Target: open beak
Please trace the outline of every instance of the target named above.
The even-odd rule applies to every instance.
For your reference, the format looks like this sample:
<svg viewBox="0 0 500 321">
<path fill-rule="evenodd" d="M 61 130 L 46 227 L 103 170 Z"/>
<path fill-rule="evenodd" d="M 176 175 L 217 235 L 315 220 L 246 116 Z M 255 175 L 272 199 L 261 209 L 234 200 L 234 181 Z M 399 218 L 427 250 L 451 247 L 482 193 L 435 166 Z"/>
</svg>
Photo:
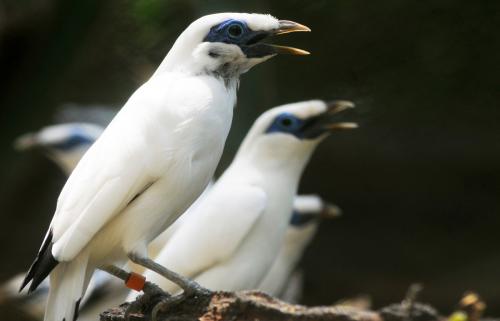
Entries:
<svg viewBox="0 0 500 321">
<path fill-rule="evenodd" d="M 321 136 L 326 133 L 338 130 L 345 129 L 353 129 L 358 127 L 358 124 L 353 122 L 339 122 L 335 120 L 337 114 L 343 111 L 354 108 L 354 103 L 347 101 L 341 100 L 337 100 L 326 103 L 327 107 L 326 111 L 316 116 L 310 118 L 306 121 L 306 125 L 304 126 L 303 135 L 306 138 L 311 139 L 315 139 Z"/>
<path fill-rule="evenodd" d="M 332 101 L 327 103 L 327 114 L 334 115 L 348 109 L 351 109 L 355 107 L 355 104 L 349 101 L 341 100 Z M 331 131 L 339 130 L 344 129 L 353 129 L 358 128 L 358 124 L 354 122 L 331 122 L 333 123 L 325 124 L 325 128 Z"/>
<path fill-rule="evenodd" d="M 323 219 L 332 219 L 340 217 L 342 214 L 342 210 L 337 206 L 333 204 L 329 203 L 324 203 L 323 208 L 320 214 L 320 217 Z"/>
<path fill-rule="evenodd" d="M 38 145 L 37 138 L 36 140 L 36 135 L 31 133 L 26 133 L 28 134 L 24 134 L 16 139 L 13 144 L 14 148 L 15 149 L 19 151 L 23 151 L 31 149 Z"/>
<path fill-rule="evenodd" d="M 279 24 L 278 28 L 264 33 L 256 33 L 254 37 L 252 37 L 244 50 L 248 57 L 261 57 L 279 54 L 300 55 L 310 55 L 308 51 L 302 49 L 286 46 L 270 44 L 259 42 L 266 38 L 274 36 L 296 32 L 310 32 L 311 29 L 301 24 L 287 20 L 279 20 Z"/>
<path fill-rule="evenodd" d="M 302 24 L 287 20 L 279 20 L 279 25 L 278 29 L 274 30 L 272 35 L 279 35 L 291 33 L 296 32 L 310 32 L 311 30 L 310 28 Z M 292 47 L 286 46 L 274 45 L 270 45 L 274 50 L 275 54 L 280 54 L 303 55 L 307 55 L 311 54 L 308 51 Z"/>
</svg>

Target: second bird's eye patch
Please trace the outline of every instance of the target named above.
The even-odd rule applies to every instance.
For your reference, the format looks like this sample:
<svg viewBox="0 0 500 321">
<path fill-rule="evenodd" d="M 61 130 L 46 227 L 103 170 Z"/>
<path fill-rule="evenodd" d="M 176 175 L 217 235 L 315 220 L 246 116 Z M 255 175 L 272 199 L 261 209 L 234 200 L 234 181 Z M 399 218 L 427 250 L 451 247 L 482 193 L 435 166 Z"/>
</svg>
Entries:
<svg viewBox="0 0 500 321">
<path fill-rule="evenodd" d="M 297 134 L 301 129 L 303 125 L 304 121 L 292 114 L 288 113 L 282 113 L 277 116 L 271 124 L 267 130 L 266 133 L 280 132 L 284 133 Z"/>
<path fill-rule="evenodd" d="M 65 151 L 82 146 L 87 145 L 91 145 L 94 141 L 94 139 L 88 135 L 85 131 L 80 128 L 74 128 L 66 139 L 49 144 L 49 147 L 60 150 L 65 150 Z"/>
</svg>

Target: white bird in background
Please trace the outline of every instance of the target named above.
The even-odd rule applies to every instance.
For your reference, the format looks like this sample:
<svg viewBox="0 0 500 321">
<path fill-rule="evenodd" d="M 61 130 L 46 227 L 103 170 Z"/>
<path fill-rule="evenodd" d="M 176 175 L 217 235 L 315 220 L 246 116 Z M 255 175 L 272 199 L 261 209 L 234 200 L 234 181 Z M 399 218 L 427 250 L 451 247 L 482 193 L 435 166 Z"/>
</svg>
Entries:
<svg viewBox="0 0 500 321">
<path fill-rule="evenodd" d="M 299 195 L 295 197 L 293 204 L 293 213 L 279 252 L 270 269 L 257 288 L 269 294 L 280 298 L 288 302 L 296 303 L 300 301 L 302 290 L 302 272 L 296 268 L 306 248 L 309 245 L 317 231 L 321 219 L 326 218 L 336 218 L 340 216 L 341 212 L 340 208 L 335 205 L 327 203 L 317 195 Z"/>
<path fill-rule="evenodd" d="M 50 273 L 50 290 L 45 317 L 46 321 L 76 320 L 79 303 L 95 268 L 112 271 L 111 264 L 124 264 L 127 257 L 134 262 L 157 272 L 179 284 L 187 295 L 195 293 L 198 288 L 196 284 L 157 264 L 147 257 L 147 244 L 169 226 L 202 192 L 210 180 L 221 155 L 230 126 L 240 74 L 279 53 L 308 54 L 298 49 L 261 43 L 266 36 L 296 31 L 310 31 L 307 27 L 288 21 L 280 21 L 269 15 L 229 13 L 204 16 L 192 23 L 179 37 L 153 76 L 134 93 L 103 133 L 83 157 L 70 176 L 59 197 L 56 211 L 39 252 L 22 285 L 21 289 L 31 282 L 29 290 L 33 291 Z M 133 274 L 127 285 L 139 289 L 142 280 Z"/>
<path fill-rule="evenodd" d="M 188 215 L 155 260 L 161 264 L 191 278 L 203 286 L 213 290 L 241 290 L 257 288 L 271 267 L 279 251 L 292 214 L 293 202 L 301 175 L 315 148 L 332 130 L 357 127 L 355 123 L 334 123 L 331 118 L 332 114 L 354 106 L 351 102 L 337 101 L 329 104 L 318 100 L 313 100 L 276 107 L 262 114 L 256 121 L 241 145 L 232 163 L 203 199 L 199 201 L 196 209 L 199 213 Z M 178 286 L 150 271 L 146 271 L 146 278 L 172 294 L 179 290 Z M 135 298 L 138 294 L 132 291 L 127 300 Z"/>
<path fill-rule="evenodd" d="M 15 140 L 14 147 L 18 150 L 26 150 L 35 148 L 39 148 L 52 160 L 68 175 L 72 172 L 83 155 L 103 132 L 104 128 L 98 125 L 87 123 L 68 123 L 66 124 L 52 125 L 43 128 L 37 132 L 24 134 Z"/>
</svg>

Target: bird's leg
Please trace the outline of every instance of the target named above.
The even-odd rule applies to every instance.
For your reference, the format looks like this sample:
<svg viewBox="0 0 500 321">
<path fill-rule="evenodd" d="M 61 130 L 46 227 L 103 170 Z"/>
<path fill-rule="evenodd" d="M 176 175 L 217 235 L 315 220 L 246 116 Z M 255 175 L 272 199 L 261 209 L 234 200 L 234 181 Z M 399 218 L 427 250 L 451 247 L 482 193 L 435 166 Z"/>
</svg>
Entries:
<svg viewBox="0 0 500 321">
<path fill-rule="evenodd" d="M 176 284 L 182 289 L 184 294 L 188 296 L 198 294 L 207 294 L 211 292 L 200 285 L 196 282 L 168 269 L 152 260 L 148 258 L 144 258 L 132 253 L 129 255 L 129 259 L 133 262 L 157 273 L 161 275 Z"/>
<path fill-rule="evenodd" d="M 188 297 L 197 295 L 201 296 L 208 295 L 212 292 L 193 281 L 168 269 L 148 258 L 139 257 L 137 254 L 129 254 L 129 259 L 133 262 L 151 270 L 161 275 L 179 286 L 183 291 L 182 293 L 166 297 L 155 305 L 152 311 L 152 320 L 157 321 L 157 315 L 160 311 L 164 311 Z"/>
<path fill-rule="evenodd" d="M 108 265 L 100 268 L 100 269 L 113 275 L 121 279 L 125 282 L 126 286 L 137 291 L 142 291 L 145 293 L 139 296 L 132 302 L 129 305 L 126 309 L 124 314 L 125 320 L 129 320 L 130 315 L 135 312 L 148 311 L 153 303 L 155 309 L 159 302 L 163 302 L 171 296 L 155 284 L 145 280 L 145 278 L 133 272 L 127 272 L 122 269 L 112 265 Z"/>
<path fill-rule="evenodd" d="M 145 277 L 134 272 L 128 272 L 124 270 L 113 265 L 108 265 L 98 268 L 121 279 L 124 281 L 126 286 L 131 289 L 137 291 L 142 291 L 146 294 L 151 295 L 158 295 L 169 296 L 169 294 L 163 291 L 163 290 L 153 283 L 146 281 Z"/>
</svg>

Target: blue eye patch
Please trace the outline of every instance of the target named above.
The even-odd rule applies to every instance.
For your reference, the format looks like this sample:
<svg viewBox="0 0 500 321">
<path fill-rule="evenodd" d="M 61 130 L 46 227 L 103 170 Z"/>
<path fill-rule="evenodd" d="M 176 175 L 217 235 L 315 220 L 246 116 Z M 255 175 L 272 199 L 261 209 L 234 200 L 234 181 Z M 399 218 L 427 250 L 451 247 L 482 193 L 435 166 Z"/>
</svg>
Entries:
<svg viewBox="0 0 500 321">
<path fill-rule="evenodd" d="M 322 114 L 303 119 L 298 117 L 293 114 L 284 112 L 286 113 L 278 114 L 266 131 L 265 134 L 282 133 L 293 135 L 299 139 L 316 139 L 329 130 L 324 126 L 328 124 L 328 114 Z"/>
<path fill-rule="evenodd" d="M 299 138 L 302 138 L 302 134 L 301 136 L 300 133 L 305 123 L 305 121 L 299 118 L 292 114 L 288 113 L 282 113 L 277 116 L 271 124 L 266 131 L 266 133 L 277 133 L 277 132 L 293 134 Z"/>
<path fill-rule="evenodd" d="M 220 42 L 229 44 L 244 45 L 248 39 L 246 37 L 250 32 L 250 31 L 246 23 L 238 20 L 231 19 L 223 22 L 211 28 L 209 33 L 204 39 L 205 42 Z"/>
<path fill-rule="evenodd" d="M 89 136 L 86 132 L 79 128 L 75 128 L 71 130 L 69 135 L 66 139 L 50 145 L 51 148 L 67 151 L 72 149 L 78 147 L 85 145 L 90 145 L 94 143 L 95 139 Z"/>
</svg>

